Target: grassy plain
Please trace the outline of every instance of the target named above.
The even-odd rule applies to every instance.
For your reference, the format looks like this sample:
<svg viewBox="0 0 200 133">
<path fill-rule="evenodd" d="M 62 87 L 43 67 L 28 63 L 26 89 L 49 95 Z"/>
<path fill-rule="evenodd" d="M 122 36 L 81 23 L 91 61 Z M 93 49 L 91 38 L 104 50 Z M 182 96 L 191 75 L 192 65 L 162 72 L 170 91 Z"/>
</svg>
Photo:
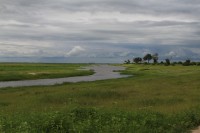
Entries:
<svg viewBox="0 0 200 133">
<path fill-rule="evenodd" d="M 132 77 L 126 78 L 91 82 L 71 83 L 66 83 L 62 85 L 30 87 L 8 88 L 4 88 L 0 89 L 0 131 L 8 133 L 13 132 L 47 132 L 58 132 L 62 133 L 67 132 L 86 132 L 100 132 L 104 133 L 115 132 L 156 133 L 179 133 L 186 132 L 200 124 L 200 66 L 182 66 L 178 65 L 174 66 L 150 65 L 135 65 L 131 64 L 126 66 L 127 70 L 121 73 L 134 75 Z"/>
<path fill-rule="evenodd" d="M 34 79 L 53 78 L 67 77 L 78 76 L 89 75 L 93 73 L 92 71 L 88 71 L 76 70 L 78 69 L 82 66 L 87 66 L 84 64 L 46 64 L 28 63 L 0 63 L 0 81 L 12 81 L 21 80 Z"/>
</svg>

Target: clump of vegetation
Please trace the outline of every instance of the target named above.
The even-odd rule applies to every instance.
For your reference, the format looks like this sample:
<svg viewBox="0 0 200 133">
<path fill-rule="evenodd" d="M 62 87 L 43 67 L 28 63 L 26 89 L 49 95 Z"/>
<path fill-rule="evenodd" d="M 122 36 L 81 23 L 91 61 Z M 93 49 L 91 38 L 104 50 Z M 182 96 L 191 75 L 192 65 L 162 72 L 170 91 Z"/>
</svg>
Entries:
<svg viewBox="0 0 200 133">
<path fill-rule="evenodd" d="M 195 65 L 199 66 L 200 64 L 199 62 L 192 62 L 190 61 L 192 60 L 188 59 L 184 62 L 180 61 L 177 62 L 173 62 L 171 63 L 170 59 L 171 61 L 172 57 L 165 59 L 165 64 L 162 60 L 159 64 L 158 61 L 159 57 L 158 58 L 158 53 L 151 54 L 147 53 L 143 58 L 139 57 L 137 57 L 133 58 L 133 63 L 139 64 L 140 63 L 145 64 L 145 65 L 149 64 L 152 59 L 153 59 L 153 63 L 152 65 L 158 64 L 158 65 L 161 64 L 161 65 L 164 64 L 166 66 L 172 65 L 173 66 L 177 65 L 177 64 L 185 66 Z M 124 62 L 126 63 L 124 64 L 129 64 L 131 63 L 130 60 L 128 60 Z"/>
<path fill-rule="evenodd" d="M 158 53 L 156 53 L 152 55 L 152 57 L 154 64 L 158 63 Z"/>
<path fill-rule="evenodd" d="M 170 59 L 165 59 L 166 63 L 165 64 L 166 66 L 170 65 Z"/>
<path fill-rule="evenodd" d="M 184 66 L 188 66 L 192 64 L 189 63 L 191 62 L 190 59 L 187 59 L 183 64 Z"/>
<path fill-rule="evenodd" d="M 138 57 L 137 57 L 133 59 L 133 63 L 134 62 L 137 64 L 142 62 L 142 58 Z"/>
<path fill-rule="evenodd" d="M 90 75 L 94 73 L 93 71 L 89 70 L 77 70 L 80 69 L 82 67 L 87 66 L 87 64 L 46 64 L 28 63 L 0 63 L 0 81 L 9 81 L 24 80 L 37 79 L 54 78 L 71 77 L 75 76 L 79 76 Z"/>
<path fill-rule="evenodd" d="M 150 54 L 146 54 L 143 58 L 144 61 L 146 61 L 147 59 L 148 63 L 150 63 L 148 62 L 152 59 L 152 55 Z"/>
<path fill-rule="evenodd" d="M 192 62 L 190 61 L 192 60 L 188 59 L 181 65 L 186 66 L 193 66 L 197 65 L 198 67 L 199 63 L 197 62 Z"/>
<path fill-rule="evenodd" d="M 129 59 L 123 62 L 126 64 L 130 64 L 131 62 Z"/>
<path fill-rule="evenodd" d="M 162 62 L 161 60 L 160 64 L 164 64 L 163 60 Z"/>
<path fill-rule="evenodd" d="M 131 132 L 142 133 L 146 132 L 151 133 L 173 133 L 184 132 L 192 127 L 196 127 L 200 122 L 200 112 L 198 107 L 198 109 L 186 111 L 178 114 L 169 115 L 150 111 L 146 110 L 142 110 L 133 112 L 126 112 L 118 110 L 108 110 L 106 111 L 101 109 L 93 108 L 83 108 L 80 107 L 69 110 L 60 111 L 41 113 L 35 113 L 27 114 L 17 113 L 13 116 L 9 116 L 5 115 L 4 117 L 0 116 L 0 131 L 5 132 L 19 132 L 36 133 L 40 132 L 45 133 L 71 132 L 74 133 L 78 132 L 85 133 L 96 132 L 94 133 L 115 132 Z"/>
<path fill-rule="evenodd" d="M 178 64 L 183 64 L 182 61 L 179 61 Z"/>
</svg>

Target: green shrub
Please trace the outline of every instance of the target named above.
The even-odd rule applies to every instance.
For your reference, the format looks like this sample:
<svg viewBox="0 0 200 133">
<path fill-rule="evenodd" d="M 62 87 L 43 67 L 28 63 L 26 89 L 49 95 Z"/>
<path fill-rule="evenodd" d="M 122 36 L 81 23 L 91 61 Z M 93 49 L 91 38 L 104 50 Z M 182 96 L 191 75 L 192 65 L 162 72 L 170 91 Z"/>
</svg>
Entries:
<svg viewBox="0 0 200 133">
<path fill-rule="evenodd" d="M 190 65 L 197 65 L 197 63 L 195 62 L 191 62 Z"/>
<path fill-rule="evenodd" d="M 184 132 L 200 124 L 200 112 L 199 108 L 192 109 L 178 114 L 174 114 L 168 115 L 146 110 L 142 110 L 133 112 L 127 112 L 116 110 L 104 110 L 93 108 L 77 108 L 70 110 L 64 110 L 59 112 L 37 113 L 30 113 L 32 114 L 24 113 L 17 113 L 12 115 L 8 115 L 0 116 L 0 131 L 7 133 L 13 132 L 18 133 L 24 132 L 29 133 L 74 133 L 78 132 L 83 133 L 91 133 L 95 132 L 98 133 L 102 133 L 106 132 L 107 133 L 111 132 L 120 133 L 132 132 L 139 133 L 173 133 Z"/>
<path fill-rule="evenodd" d="M 191 65 L 190 62 L 191 62 L 188 58 L 183 64 L 183 66 L 190 66 Z"/>
<path fill-rule="evenodd" d="M 179 61 L 178 64 L 183 64 L 182 61 Z"/>
</svg>

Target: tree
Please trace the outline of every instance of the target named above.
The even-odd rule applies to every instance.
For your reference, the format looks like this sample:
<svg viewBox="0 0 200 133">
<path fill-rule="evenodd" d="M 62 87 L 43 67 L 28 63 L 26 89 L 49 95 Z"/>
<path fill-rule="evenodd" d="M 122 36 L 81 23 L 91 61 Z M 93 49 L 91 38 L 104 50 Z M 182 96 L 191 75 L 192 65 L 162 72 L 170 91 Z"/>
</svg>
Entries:
<svg viewBox="0 0 200 133">
<path fill-rule="evenodd" d="M 133 62 L 138 63 L 142 61 L 142 58 L 138 57 L 137 57 L 133 59 Z"/>
<path fill-rule="evenodd" d="M 126 61 L 125 60 L 125 64 L 130 64 L 131 63 L 129 59 Z"/>
<path fill-rule="evenodd" d="M 158 53 L 156 53 L 152 55 L 153 62 L 156 63 L 158 62 Z"/>
<path fill-rule="evenodd" d="M 143 58 L 143 60 L 147 61 L 146 60 L 148 61 L 149 64 L 149 62 L 152 58 L 152 55 L 150 54 L 146 54 Z"/>
<path fill-rule="evenodd" d="M 166 63 L 166 65 L 170 65 L 170 59 L 165 59 Z"/>
<path fill-rule="evenodd" d="M 182 64 L 185 66 L 189 66 L 191 62 L 191 61 L 192 60 L 188 59 Z"/>
</svg>

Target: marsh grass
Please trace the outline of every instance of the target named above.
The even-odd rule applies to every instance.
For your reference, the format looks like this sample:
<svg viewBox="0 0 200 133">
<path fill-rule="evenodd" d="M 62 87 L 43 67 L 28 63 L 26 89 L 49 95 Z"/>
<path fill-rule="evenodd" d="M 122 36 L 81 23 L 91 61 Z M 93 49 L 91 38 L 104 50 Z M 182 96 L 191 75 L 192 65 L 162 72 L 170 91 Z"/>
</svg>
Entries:
<svg viewBox="0 0 200 133">
<path fill-rule="evenodd" d="M 78 70 L 79 69 L 82 67 L 87 66 L 86 64 L 46 64 L 28 63 L 0 63 L 0 81 L 11 81 L 20 80 L 35 79 L 54 78 L 71 77 L 75 76 L 79 76 L 90 75 L 94 73 L 92 71 Z"/>
<path fill-rule="evenodd" d="M 163 99 L 159 98 L 147 99 L 141 100 L 138 102 L 138 106 L 154 106 L 165 105 L 169 104 L 167 105 L 179 104 L 183 102 L 184 102 L 184 100 L 180 98 L 178 98 L 172 97 L 174 98 Z"/>
<path fill-rule="evenodd" d="M 126 65 L 127 69 L 128 70 L 121 72 L 127 74 L 133 74 L 133 76 L 128 78 L 106 80 L 90 82 L 72 83 L 66 83 L 62 85 L 12 88 L 4 88 L 0 89 L 0 131 L 5 132 L 29 132 L 33 133 L 38 132 L 73 132 L 117 132 L 156 133 L 177 133 L 186 132 L 200 124 L 200 107 L 199 103 L 200 99 L 200 68 L 196 66 L 191 66 L 187 67 L 176 65 L 177 66 L 145 65 Z"/>
<path fill-rule="evenodd" d="M 137 111 L 133 112 L 116 110 L 108 110 L 92 108 L 87 108 L 79 107 L 77 108 L 72 108 L 69 110 L 64 109 L 59 111 L 37 113 L 33 112 L 29 113 L 26 112 L 22 113 L 16 112 L 16 115 L 11 116 L 9 115 L 4 115 L 0 120 L 0 131 L 22 133 L 20 132 L 41 133 L 56 133 L 61 132 L 59 133 L 66 132 L 75 133 L 79 132 L 84 133 L 91 133 L 95 132 L 102 133 L 108 133 L 112 132 L 119 133 L 125 132 L 146 133 L 179 133 L 187 131 L 189 129 L 198 125 L 200 121 L 200 112 L 198 107 L 193 110 L 188 110 L 184 112 L 181 112 L 177 114 L 165 115 L 161 113 L 144 110 Z"/>
</svg>

